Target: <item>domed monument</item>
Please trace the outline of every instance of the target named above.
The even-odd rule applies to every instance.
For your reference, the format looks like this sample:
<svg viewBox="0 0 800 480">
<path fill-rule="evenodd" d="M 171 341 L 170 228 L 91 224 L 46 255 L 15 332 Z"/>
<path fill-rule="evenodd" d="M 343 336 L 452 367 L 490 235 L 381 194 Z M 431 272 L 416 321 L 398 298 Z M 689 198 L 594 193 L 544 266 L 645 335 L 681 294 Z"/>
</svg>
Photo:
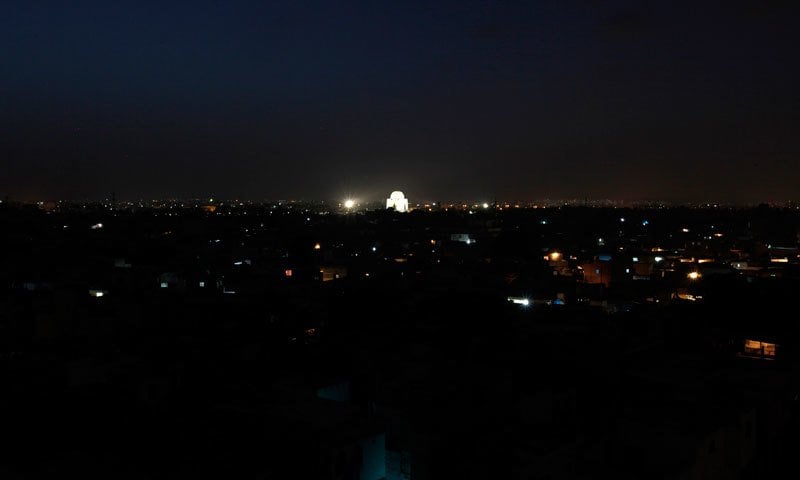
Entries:
<svg viewBox="0 0 800 480">
<path fill-rule="evenodd" d="M 401 191 L 393 191 L 390 195 L 386 202 L 386 209 L 393 209 L 398 212 L 408 212 L 408 200 Z"/>
</svg>

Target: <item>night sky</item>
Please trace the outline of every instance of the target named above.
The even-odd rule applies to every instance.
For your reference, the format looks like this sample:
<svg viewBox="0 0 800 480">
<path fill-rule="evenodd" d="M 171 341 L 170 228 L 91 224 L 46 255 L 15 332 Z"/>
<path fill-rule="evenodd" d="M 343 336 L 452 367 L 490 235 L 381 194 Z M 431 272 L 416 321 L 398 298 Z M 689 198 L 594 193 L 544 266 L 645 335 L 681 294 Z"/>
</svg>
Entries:
<svg viewBox="0 0 800 480">
<path fill-rule="evenodd" d="M 591 198 L 758 202 L 800 199 L 800 49 L 800 16 L 792 1 L 662 2 L 579 0 L 527 1 L 221 1 L 161 2 L 4 0 L 0 8 L 0 195 L 20 199 L 101 198 L 116 190 L 117 198 L 207 196 L 234 198 L 379 199 L 400 188 L 413 200 Z"/>
</svg>

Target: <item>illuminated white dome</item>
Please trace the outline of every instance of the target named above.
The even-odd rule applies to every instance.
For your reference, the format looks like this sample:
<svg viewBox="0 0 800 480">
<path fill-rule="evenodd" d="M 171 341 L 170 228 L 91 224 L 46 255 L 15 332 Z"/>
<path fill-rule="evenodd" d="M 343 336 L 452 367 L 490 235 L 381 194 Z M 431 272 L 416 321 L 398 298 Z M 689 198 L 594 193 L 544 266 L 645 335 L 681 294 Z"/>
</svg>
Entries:
<svg viewBox="0 0 800 480">
<path fill-rule="evenodd" d="M 398 212 L 408 212 L 408 200 L 401 191 L 393 191 L 390 195 L 386 202 L 386 209 L 393 209 Z"/>
</svg>

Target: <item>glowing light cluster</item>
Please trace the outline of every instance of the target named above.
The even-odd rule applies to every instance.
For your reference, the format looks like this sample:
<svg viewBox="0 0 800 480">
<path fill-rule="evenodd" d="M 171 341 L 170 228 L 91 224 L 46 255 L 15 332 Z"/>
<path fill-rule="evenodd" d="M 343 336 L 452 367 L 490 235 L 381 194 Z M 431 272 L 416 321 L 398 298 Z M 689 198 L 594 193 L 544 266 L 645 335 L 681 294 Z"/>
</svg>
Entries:
<svg viewBox="0 0 800 480">
<path fill-rule="evenodd" d="M 408 200 L 401 191 L 393 191 L 390 195 L 386 202 L 386 209 L 393 209 L 398 212 L 408 212 L 409 210 L 408 204 L 409 206 Z"/>
<path fill-rule="evenodd" d="M 507 297 L 507 301 L 511 302 L 518 305 L 524 306 L 528 306 L 530 305 L 530 301 L 528 298 L 524 297 Z"/>
</svg>

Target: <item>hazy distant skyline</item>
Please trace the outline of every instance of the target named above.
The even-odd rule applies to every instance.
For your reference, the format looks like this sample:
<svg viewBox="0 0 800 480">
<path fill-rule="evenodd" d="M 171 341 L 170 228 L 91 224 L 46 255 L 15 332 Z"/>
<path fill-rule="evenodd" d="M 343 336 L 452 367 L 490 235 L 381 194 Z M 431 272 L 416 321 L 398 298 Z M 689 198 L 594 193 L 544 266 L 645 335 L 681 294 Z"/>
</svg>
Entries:
<svg viewBox="0 0 800 480">
<path fill-rule="evenodd" d="M 573 198 L 639 200 L 760 202 L 800 199 L 800 125 L 796 44 L 800 44 L 797 9 L 788 1 L 732 1 L 716 7 L 695 2 L 663 2 L 657 6 L 634 1 L 554 0 L 550 1 L 340 2 L 111 2 L 95 0 L 79 2 L 9 1 L 0 8 L 0 195 L 23 199 L 100 199 L 115 191 L 119 199 L 180 197 L 341 199 L 349 196 L 378 201 L 396 188 L 412 199 L 512 199 Z"/>
</svg>

